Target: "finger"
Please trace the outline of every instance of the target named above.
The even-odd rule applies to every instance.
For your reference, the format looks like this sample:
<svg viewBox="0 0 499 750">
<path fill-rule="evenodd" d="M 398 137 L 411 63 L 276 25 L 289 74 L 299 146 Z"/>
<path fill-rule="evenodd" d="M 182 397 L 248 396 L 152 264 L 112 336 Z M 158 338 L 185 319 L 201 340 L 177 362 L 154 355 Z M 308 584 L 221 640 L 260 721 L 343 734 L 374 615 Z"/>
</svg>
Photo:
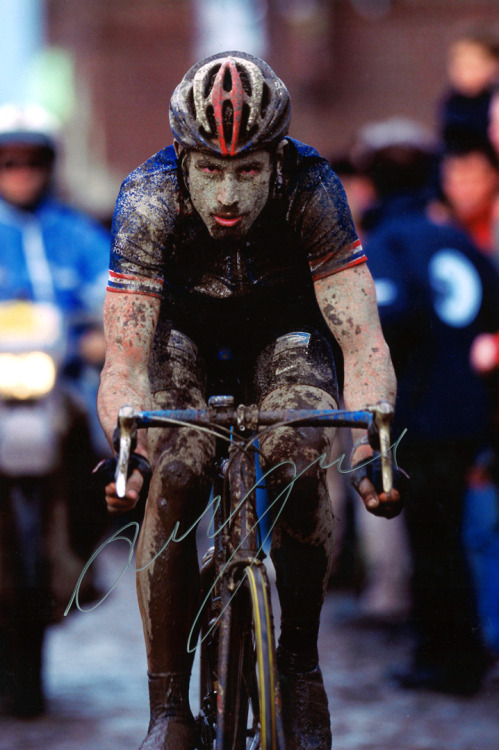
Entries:
<svg viewBox="0 0 499 750">
<path fill-rule="evenodd" d="M 359 494 L 360 494 L 365 507 L 370 513 L 377 514 L 380 502 L 372 483 L 365 477 L 361 482 L 358 489 Z"/>
<path fill-rule="evenodd" d="M 138 499 L 143 483 L 143 477 L 141 473 L 136 468 L 132 474 L 127 481 L 126 490 L 126 496 L 132 496 Z"/>
<path fill-rule="evenodd" d="M 394 489 L 388 494 L 384 493 L 377 494 L 373 485 L 367 478 L 364 478 L 359 487 L 359 492 L 367 510 L 374 515 L 387 518 L 393 518 L 401 512 L 402 508 L 398 491 Z"/>
<path fill-rule="evenodd" d="M 393 518 L 398 515 L 402 511 L 403 505 L 398 491 L 394 489 L 389 494 L 381 493 L 379 496 L 378 514 L 386 518 Z"/>
<path fill-rule="evenodd" d="M 106 496 L 106 501 L 108 512 L 113 513 L 121 513 L 125 512 L 134 508 L 137 502 L 137 499 L 133 497 L 118 498 L 115 494 L 110 496 Z"/>
<path fill-rule="evenodd" d="M 114 481 L 105 487 L 105 499 L 109 513 L 122 513 L 134 508 L 138 501 L 140 495 L 140 491 L 143 483 L 143 478 L 139 471 L 135 470 L 127 482 L 126 489 L 126 495 L 122 498 L 117 496 L 116 491 L 116 485 Z"/>
</svg>

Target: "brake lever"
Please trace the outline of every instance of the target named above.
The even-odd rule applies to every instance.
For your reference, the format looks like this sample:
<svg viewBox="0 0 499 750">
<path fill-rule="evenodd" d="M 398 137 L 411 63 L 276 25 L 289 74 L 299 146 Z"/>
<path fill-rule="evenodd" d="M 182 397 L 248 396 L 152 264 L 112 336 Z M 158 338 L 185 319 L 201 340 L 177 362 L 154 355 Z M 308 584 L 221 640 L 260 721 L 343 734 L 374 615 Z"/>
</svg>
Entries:
<svg viewBox="0 0 499 750">
<path fill-rule="evenodd" d="M 135 413 L 132 406 L 126 405 L 119 409 L 117 424 L 117 429 L 119 436 L 119 448 L 115 475 L 116 491 L 117 496 L 121 498 L 125 497 L 129 463 L 131 454 L 136 441 L 136 435 L 137 431 Z"/>
<path fill-rule="evenodd" d="M 369 410 L 374 414 L 374 422 L 378 432 L 379 438 L 381 458 L 382 480 L 383 490 L 386 494 L 390 493 L 393 487 L 393 475 L 391 459 L 390 442 L 390 429 L 394 413 L 393 408 L 389 402 L 385 401 L 381 401 Z"/>
</svg>

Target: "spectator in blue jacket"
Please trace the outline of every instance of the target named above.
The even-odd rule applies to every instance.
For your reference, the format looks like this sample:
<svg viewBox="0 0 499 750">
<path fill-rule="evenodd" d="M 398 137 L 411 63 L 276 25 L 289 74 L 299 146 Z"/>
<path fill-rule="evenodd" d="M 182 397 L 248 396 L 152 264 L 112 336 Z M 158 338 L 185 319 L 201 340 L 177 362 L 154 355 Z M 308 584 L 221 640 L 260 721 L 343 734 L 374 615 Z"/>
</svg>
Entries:
<svg viewBox="0 0 499 750">
<path fill-rule="evenodd" d="M 68 357 L 72 373 L 78 372 L 78 388 L 85 397 L 98 451 L 107 451 L 98 425 L 95 404 L 98 375 L 104 356 L 104 345 L 102 329 L 102 312 L 110 250 L 109 233 L 101 224 L 57 199 L 52 188 L 59 138 L 58 123 L 47 111 L 35 105 L 24 106 L 9 104 L 0 108 L 0 301 L 21 299 L 54 304 L 65 316 L 70 332 Z"/>
<path fill-rule="evenodd" d="M 57 125 L 47 112 L 35 106 L 20 107 L 13 105 L 6 105 L 0 108 L 0 247 L 0 301 L 21 298 L 52 303 L 68 315 L 98 315 L 100 319 L 109 257 L 109 237 L 107 231 L 96 222 L 54 198 L 51 189 L 57 146 Z"/>
</svg>

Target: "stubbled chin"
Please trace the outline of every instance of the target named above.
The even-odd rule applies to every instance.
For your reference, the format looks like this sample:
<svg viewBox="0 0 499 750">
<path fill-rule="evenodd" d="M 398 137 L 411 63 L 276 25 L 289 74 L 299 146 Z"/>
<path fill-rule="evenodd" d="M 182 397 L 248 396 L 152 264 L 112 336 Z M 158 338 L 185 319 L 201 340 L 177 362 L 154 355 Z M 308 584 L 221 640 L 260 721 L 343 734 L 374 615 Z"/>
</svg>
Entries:
<svg viewBox="0 0 499 750">
<path fill-rule="evenodd" d="M 233 241 L 241 238 L 246 233 L 240 225 L 233 227 L 224 227 L 215 222 L 207 228 L 212 239 Z"/>
</svg>

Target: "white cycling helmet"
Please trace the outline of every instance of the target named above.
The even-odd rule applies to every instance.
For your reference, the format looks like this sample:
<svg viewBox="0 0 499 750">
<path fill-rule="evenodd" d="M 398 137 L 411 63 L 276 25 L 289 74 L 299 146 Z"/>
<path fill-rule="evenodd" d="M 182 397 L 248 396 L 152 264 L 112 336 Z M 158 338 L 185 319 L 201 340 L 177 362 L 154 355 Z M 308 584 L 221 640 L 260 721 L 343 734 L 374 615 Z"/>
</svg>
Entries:
<svg viewBox="0 0 499 750">
<path fill-rule="evenodd" d="M 59 133 L 59 122 L 53 115 L 40 106 L 35 104 L 22 105 L 16 104 L 6 104 L 0 107 L 0 146 L 15 144 L 32 145 L 49 149 L 54 153 L 56 152 Z"/>
</svg>

